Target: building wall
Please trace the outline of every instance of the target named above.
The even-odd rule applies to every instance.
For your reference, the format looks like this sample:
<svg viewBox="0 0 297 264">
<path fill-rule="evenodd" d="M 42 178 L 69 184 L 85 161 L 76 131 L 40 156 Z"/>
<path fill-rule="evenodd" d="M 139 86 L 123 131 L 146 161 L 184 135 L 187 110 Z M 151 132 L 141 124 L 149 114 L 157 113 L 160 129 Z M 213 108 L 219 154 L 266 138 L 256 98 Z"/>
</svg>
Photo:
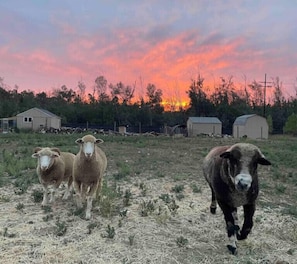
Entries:
<svg viewBox="0 0 297 264">
<path fill-rule="evenodd" d="M 222 125 L 220 124 L 209 124 L 197 123 L 193 123 L 190 121 L 187 122 L 188 136 L 191 137 L 196 136 L 202 134 L 206 134 L 210 135 L 212 134 L 217 135 L 221 135 L 222 131 Z"/>
<path fill-rule="evenodd" d="M 254 116 L 250 118 L 249 118 L 246 123 L 245 130 L 248 137 L 254 139 L 260 139 L 258 138 L 267 139 L 268 137 L 268 125 L 266 119 L 260 116 Z"/>
<path fill-rule="evenodd" d="M 249 118 L 248 117 L 246 124 L 244 125 L 234 125 L 233 128 L 233 137 L 236 138 L 240 138 L 244 136 L 246 136 L 249 138 L 254 139 L 258 139 L 262 138 L 263 139 L 267 139 L 268 137 L 268 125 L 266 119 L 260 116 L 254 116 Z"/>
<path fill-rule="evenodd" d="M 233 125 L 233 137 L 236 138 L 240 138 L 244 136 L 245 134 L 245 126 L 241 125 Z"/>
<path fill-rule="evenodd" d="M 53 118 L 48 118 L 48 124 L 50 124 L 49 127 L 51 127 L 55 129 L 60 129 L 61 127 L 61 120 L 60 118 L 56 118 L 52 117 Z"/>
<path fill-rule="evenodd" d="M 18 115 L 17 116 L 17 127 L 20 129 L 27 129 L 38 130 L 42 128 L 51 128 L 59 129 L 61 126 L 61 122 L 60 118 L 53 117 L 49 117 L 49 116 L 33 108 Z"/>
</svg>

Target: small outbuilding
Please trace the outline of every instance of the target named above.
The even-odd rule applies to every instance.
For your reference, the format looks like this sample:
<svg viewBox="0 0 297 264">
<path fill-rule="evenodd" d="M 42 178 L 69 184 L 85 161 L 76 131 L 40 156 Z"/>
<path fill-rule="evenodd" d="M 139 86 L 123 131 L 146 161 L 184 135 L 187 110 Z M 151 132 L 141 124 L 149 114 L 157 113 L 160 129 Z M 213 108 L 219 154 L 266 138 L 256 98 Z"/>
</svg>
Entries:
<svg viewBox="0 0 297 264">
<path fill-rule="evenodd" d="M 191 137 L 199 135 L 217 135 L 221 136 L 222 134 L 222 122 L 216 117 L 189 117 L 187 121 L 187 128 L 188 136 Z"/>
<path fill-rule="evenodd" d="M 5 133 L 6 133 L 13 130 L 16 126 L 16 117 L 10 117 L 6 118 L 0 118 L 0 132 Z"/>
<path fill-rule="evenodd" d="M 253 139 L 267 139 L 269 130 L 268 124 L 266 118 L 263 117 L 255 114 L 251 114 L 247 115 L 243 115 L 236 118 L 233 125 L 233 137 L 236 138 L 247 137 Z"/>
<path fill-rule="evenodd" d="M 37 108 L 35 107 L 23 112 L 16 115 L 17 121 L 17 128 L 20 129 L 27 129 L 37 131 L 37 130 L 46 129 L 60 129 L 61 127 L 61 118 L 54 114 L 44 109 Z"/>
</svg>

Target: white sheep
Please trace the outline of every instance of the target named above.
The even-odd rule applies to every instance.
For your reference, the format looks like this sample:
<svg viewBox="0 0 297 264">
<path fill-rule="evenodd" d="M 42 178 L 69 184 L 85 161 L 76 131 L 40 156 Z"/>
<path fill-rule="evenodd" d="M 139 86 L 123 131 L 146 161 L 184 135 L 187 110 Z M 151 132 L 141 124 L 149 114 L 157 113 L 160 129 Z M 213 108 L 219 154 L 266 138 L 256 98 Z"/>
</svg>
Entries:
<svg viewBox="0 0 297 264">
<path fill-rule="evenodd" d="M 96 145 L 103 143 L 103 139 L 97 139 L 91 135 L 87 135 L 82 138 L 77 139 L 75 142 L 80 145 L 80 149 L 75 157 L 73 169 L 73 179 L 74 187 L 77 197 L 77 206 L 82 209 L 82 201 L 87 200 L 86 216 L 84 217 L 89 220 L 91 217 L 92 202 L 96 195 L 96 193 L 100 193 L 103 179 L 103 175 L 106 169 L 107 165 L 107 159 L 105 153 Z"/>
<path fill-rule="evenodd" d="M 69 197 L 73 179 L 72 175 L 73 169 L 73 163 L 75 156 L 74 154 L 67 152 L 62 152 L 57 148 L 50 148 L 46 147 L 44 148 L 36 147 L 31 157 L 38 159 L 37 167 L 36 169 L 39 180 L 43 187 L 43 197 L 42 206 L 46 206 L 50 202 L 51 203 L 55 201 L 55 195 L 56 189 L 60 186 L 62 182 L 67 182 L 67 187 L 63 197 L 63 201 Z M 48 189 L 51 185 L 51 194 L 50 199 L 48 202 Z"/>
</svg>

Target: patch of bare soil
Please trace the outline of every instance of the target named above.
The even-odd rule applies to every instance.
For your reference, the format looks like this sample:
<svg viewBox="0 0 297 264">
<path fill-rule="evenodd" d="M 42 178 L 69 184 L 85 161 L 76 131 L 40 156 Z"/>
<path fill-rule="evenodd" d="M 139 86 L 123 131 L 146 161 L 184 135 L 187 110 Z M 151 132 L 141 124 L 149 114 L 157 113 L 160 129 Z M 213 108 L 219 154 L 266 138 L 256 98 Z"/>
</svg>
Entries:
<svg viewBox="0 0 297 264">
<path fill-rule="evenodd" d="M 214 215 L 209 214 L 210 191 L 202 176 L 200 165 L 202 157 L 207 151 L 206 147 L 198 148 L 191 144 L 177 148 L 170 141 L 167 146 L 162 145 L 146 147 L 135 146 L 131 149 L 126 146 L 118 147 L 117 152 L 112 152 L 112 146 L 106 150 L 109 158 L 109 166 L 106 177 L 109 186 L 114 183 L 113 175 L 120 169 L 115 165 L 118 159 L 129 165 L 132 171 L 130 176 L 115 183 L 123 192 L 128 189 L 131 194 L 128 207 L 123 205 L 123 195 L 113 200 L 120 212 L 104 218 L 98 204 L 94 206 L 91 220 L 87 221 L 74 213 L 76 209 L 73 197 L 66 201 L 62 201 L 62 188 L 56 202 L 51 207 L 52 211 L 47 211 L 41 208 L 41 204 L 33 201 L 32 192 L 37 189 L 41 190 L 40 185 L 34 185 L 25 194 L 17 195 L 12 184 L 0 188 L 0 249 L 0 263 L 78 263 L 142 264 L 149 263 L 161 264 L 226 263 L 261 263 L 266 264 L 297 263 L 297 220 L 292 216 L 282 214 L 282 208 L 258 207 L 255 214 L 253 231 L 245 241 L 238 242 L 238 252 L 236 256 L 230 255 L 226 247 L 227 238 L 223 216 L 220 210 Z M 182 190 L 174 192 L 172 188 L 182 186 Z M 261 193 L 259 200 L 266 199 L 265 194 Z M 239 219 L 242 220 L 242 213 L 239 209 Z M 192 187 L 196 184 L 197 190 Z"/>
</svg>

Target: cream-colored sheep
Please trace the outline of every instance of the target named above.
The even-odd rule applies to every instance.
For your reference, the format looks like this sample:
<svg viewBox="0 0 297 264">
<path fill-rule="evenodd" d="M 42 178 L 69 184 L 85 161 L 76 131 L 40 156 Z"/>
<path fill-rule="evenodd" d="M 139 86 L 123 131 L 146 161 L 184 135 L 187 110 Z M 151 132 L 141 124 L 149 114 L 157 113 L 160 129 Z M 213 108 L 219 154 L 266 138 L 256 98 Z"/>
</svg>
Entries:
<svg viewBox="0 0 297 264">
<path fill-rule="evenodd" d="M 91 135 L 87 135 L 82 138 L 77 139 L 75 142 L 80 145 L 80 149 L 75 157 L 73 169 L 73 177 L 74 187 L 77 197 L 77 206 L 82 209 L 82 202 L 87 198 L 86 219 L 90 219 L 91 217 L 92 202 L 96 195 L 96 192 L 100 194 L 103 178 L 103 176 L 107 166 L 107 159 L 105 153 L 96 145 L 103 143 L 103 139 L 97 139 Z"/>
<path fill-rule="evenodd" d="M 44 206 L 50 203 L 55 201 L 55 195 L 56 189 L 60 186 L 62 182 L 67 182 L 67 187 L 63 197 L 63 201 L 69 197 L 73 179 L 72 175 L 73 169 L 73 163 L 75 156 L 74 154 L 67 152 L 62 152 L 57 148 L 44 148 L 36 147 L 31 157 L 38 159 L 37 167 L 36 169 L 39 180 L 43 187 L 44 192 L 43 197 L 42 205 Z M 51 188 L 51 194 L 49 202 L 48 200 L 48 191 L 50 186 Z"/>
</svg>

